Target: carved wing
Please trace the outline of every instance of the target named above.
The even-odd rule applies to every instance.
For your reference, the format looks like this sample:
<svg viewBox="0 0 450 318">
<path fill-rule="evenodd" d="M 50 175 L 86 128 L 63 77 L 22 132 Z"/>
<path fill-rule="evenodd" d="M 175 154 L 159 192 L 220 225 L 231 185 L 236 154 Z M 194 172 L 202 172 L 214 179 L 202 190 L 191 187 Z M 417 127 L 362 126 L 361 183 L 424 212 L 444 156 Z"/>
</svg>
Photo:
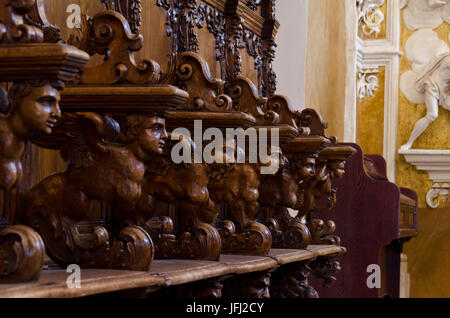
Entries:
<svg viewBox="0 0 450 318">
<path fill-rule="evenodd" d="M 88 112 L 86 113 L 65 113 L 54 128 L 52 134 L 48 136 L 37 136 L 32 139 L 33 143 L 45 148 L 56 149 L 60 149 L 63 159 L 77 168 L 88 167 L 95 163 L 95 157 L 99 154 L 108 152 L 108 145 L 115 141 L 118 137 L 120 133 L 120 126 L 116 121 L 107 116 L 102 116 L 96 113 Z"/>
</svg>

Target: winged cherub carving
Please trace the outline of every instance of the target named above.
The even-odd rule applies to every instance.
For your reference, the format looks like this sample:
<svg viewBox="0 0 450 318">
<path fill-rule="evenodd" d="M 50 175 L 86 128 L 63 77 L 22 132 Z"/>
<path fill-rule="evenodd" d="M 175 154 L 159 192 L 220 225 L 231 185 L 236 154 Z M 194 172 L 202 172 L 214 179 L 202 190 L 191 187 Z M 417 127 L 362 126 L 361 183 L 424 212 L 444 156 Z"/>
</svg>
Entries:
<svg viewBox="0 0 450 318">
<path fill-rule="evenodd" d="M 170 159 L 170 152 L 149 162 L 146 166 L 146 172 L 142 187 L 142 194 L 136 202 L 127 202 L 120 200 L 115 202 L 114 215 L 123 224 L 134 224 L 143 226 L 151 235 L 156 247 L 156 257 L 163 258 L 187 258 L 216 260 L 220 257 L 221 245 L 220 236 L 216 229 L 209 224 L 216 220 L 218 213 L 218 207 L 211 205 L 208 188 L 207 188 L 211 169 L 206 163 L 190 164 L 182 163 L 176 164 Z M 158 214 L 157 208 L 160 201 L 171 204 L 178 204 L 178 228 L 176 232 L 181 234 L 178 239 L 173 233 L 174 228 L 172 219 L 165 215 Z M 194 142 L 183 135 L 180 140 L 187 147 L 195 148 Z"/>
<path fill-rule="evenodd" d="M 165 119 L 157 115 L 147 115 L 135 114 L 127 116 L 122 134 L 117 122 L 111 118 L 93 113 L 68 113 L 63 116 L 62 124 L 58 128 L 57 134 L 62 140 L 59 144 L 63 158 L 69 162 L 68 168 L 65 172 L 53 175 L 45 179 L 28 193 L 28 217 L 34 227 L 38 228 L 43 235 L 50 253 L 58 263 L 77 263 L 86 267 L 108 267 L 147 270 L 153 257 L 153 246 L 150 236 L 138 226 L 127 227 L 120 232 L 119 238 L 124 241 L 115 242 L 110 252 L 109 232 L 102 225 L 87 227 L 82 223 L 89 217 L 94 201 L 107 201 L 117 197 L 129 202 L 138 199 L 141 194 L 141 185 L 145 172 L 145 162 L 155 156 L 163 153 L 164 139 L 168 137 L 165 128 Z M 122 259 L 124 252 L 127 256 L 127 262 Z"/>
</svg>

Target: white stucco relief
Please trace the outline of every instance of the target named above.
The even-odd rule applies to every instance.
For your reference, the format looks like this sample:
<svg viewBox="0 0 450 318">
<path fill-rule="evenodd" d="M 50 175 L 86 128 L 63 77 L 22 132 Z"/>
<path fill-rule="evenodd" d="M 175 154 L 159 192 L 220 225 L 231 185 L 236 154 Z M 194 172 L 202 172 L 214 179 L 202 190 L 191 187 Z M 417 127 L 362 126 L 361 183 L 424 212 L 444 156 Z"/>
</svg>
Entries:
<svg viewBox="0 0 450 318">
<path fill-rule="evenodd" d="M 400 90 L 411 103 L 418 104 L 426 104 L 426 114 L 415 123 L 408 141 L 400 148 L 399 153 L 404 155 L 405 159 L 419 170 L 428 172 L 429 178 L 434 184 L 428 192 L 426 196 L 427 205 L 432 208 L 437 208 L 443 200 L 439 199 L 448 197 L 450 180 L 450 150 L 434 149 L 411 149 L 417 138 L 423 134 L 433 121 L 437 120 L 439 107 L 450 111 L 450 92 L 449 88 L 450 76 L 450 50 L 446 42 L 440 39 L 433 30 L 445 22 L 450 23 L 450 0 L 401 0 L 404 8 L 404 20 L 407 27 L 412 30 L 417 30 L 408 39 L 405 48 L 405 56 L 411 63 L 411 69 L 402 74 L 400 80 Z"/>
<path fill-rule="evenodd" d="M 363 31 L 366 35 L 370 35 L 375 34 L 375 36 L 379 34 L 381 30 L 381 26 L 385 18 L 383 13 L 379 7 L 384 6 L 385 0 L 356 0 L 358 13 L 358 19 Z"/>
<path fill-rule="evenodd" d="M 404 10 L 404 20 L 405 24 L 410 30 L 425 29 L 434 29 L 440 26 L 444 22 L 450 23 L 450 0 L 401 0 L 401 7 L 406 7 Z"/>
</svg>

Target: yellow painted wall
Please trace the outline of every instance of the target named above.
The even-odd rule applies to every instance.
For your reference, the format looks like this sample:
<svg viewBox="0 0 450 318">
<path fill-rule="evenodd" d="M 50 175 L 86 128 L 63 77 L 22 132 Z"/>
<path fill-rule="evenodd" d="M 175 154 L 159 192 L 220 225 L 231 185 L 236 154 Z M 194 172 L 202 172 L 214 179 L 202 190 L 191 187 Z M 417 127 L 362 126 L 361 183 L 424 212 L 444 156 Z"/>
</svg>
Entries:
<svg viewBox="0 0 450 318">
<path fill-rule="evenodd" d="M 379 86 L 373 96 L 366 96 L 363 100 L 357 99 L 357 142 L 361 147 L 365 154 L 372 154 L 383 155 L 384 118 L 384 106 L 385 84 L 385 67 L 382 66 L 378 68 L 380 72 L 376 74 L 379 82 Z"/>
<path fill-rule="evenodd" d="M 308 2 L 308 33 L 305 76 L 306 82 L 305 104 L 308 107 L 314 108 L 319 111 L 324 118 L 329 124 L 329 128 L 327 132 L 329 136 L 337 136 L 339 140 L 343 140 L 344 134 L 344 125 L 346 66 L 346 37 L 345 14 L 345 6 L 343 1 L 329 0 L 314 0 Z"/>
<path fill-rule="evenodd" d="M 410 297 L 415 298 L 450 298 L 450 254 L 448 245 L 450 241 L 450 205 L 439 209 L 433 210 L 426 208 L 419 209 L 418 214 L 418 227 L 419 235 L 408 243 L 404 245 L 404 252 L 408 258 L 408 270 L 410 274 L 410 285 L 411 283 Z"/>
<path fill-rule="evenodd" d="M 405 161 L 403 156 L 397 156 L 397 184 L 403 187 L 407 187 L 417 191 L 419 198 L 418 225 L 419 235 L 404 246 L 404 252 L 408 255 L 409 269 L 411 277 L 411 297 L 450 297 L 450 254 L 448 246 L 450 239 L 450 206 L 444 203 L 442 208 L 434 210 L 427 207 L 425 201 L 426 192 L 432 187 L 432 182 L 428 180 L 428 174 L 417 170 Z M 450 149 L 450 112 L 440 108 L 438 118 L 418 139 L 412 147 L 426 149 Z M 399 100 L 398 145 L 402 145 L 407 141 L 415 123 L 426 114 L 426 105 L 417 105 L 409 102 L 400 91 Z M 440 38 L 448 43 L 448 36 L 450 29 L 449 24 L 443 23 L 438 29 L 434 30 Z M 404 27 L 402 18 L 401 49 L 404 53 L 406 41 L 413 32 Z M 403 56 L 400 63 L 400 74 L 407 70 L 411 69 L 409 61 Z"/>
</svg>

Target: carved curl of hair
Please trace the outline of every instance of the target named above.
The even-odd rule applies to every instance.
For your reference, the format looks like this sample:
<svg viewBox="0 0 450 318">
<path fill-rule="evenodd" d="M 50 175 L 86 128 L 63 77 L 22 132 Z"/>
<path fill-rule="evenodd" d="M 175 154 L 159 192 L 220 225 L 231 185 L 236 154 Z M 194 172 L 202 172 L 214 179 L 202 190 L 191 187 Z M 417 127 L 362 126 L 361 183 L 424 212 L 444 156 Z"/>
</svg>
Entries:
<svg viewBox="0 0 450 318">
<path fill-rule="evenodd" d="M 133 142 L 140 133 L 145 119 L 147 118 L 158 117 L 162 118 L 166 117 L 162 114 L 156 113 L 147 113 L 145 114 L 133 114 L 127 116 L 123 126 L 123 134 L 121 138 L 124 142 L 129 143 Z"/>
<path fill-rule="evenodd" d="M 52 81 L 52 82 L 45 80 L 27 80 L 23 81 L 16 81 L 8 91 L 8 96 L 9 108 L 7 113 L 10 114 L 14 113 L 19 107 L 22 101 L 22 99 L 26 97 L 31 94 L 33 88 L 37 87 L 41 87 L 50 84 L 54 88 L 58 90 L 63 90 L 65 86 L 64 82 L 58 81 Z"/>
<path fill-rule="evenodd" d="M 6 114 L 8 111 L 9 106 L 8 97 L 6 90 L 2 87 L 0 87 L 0 113 L 2 114 Z"/>
</svg>

